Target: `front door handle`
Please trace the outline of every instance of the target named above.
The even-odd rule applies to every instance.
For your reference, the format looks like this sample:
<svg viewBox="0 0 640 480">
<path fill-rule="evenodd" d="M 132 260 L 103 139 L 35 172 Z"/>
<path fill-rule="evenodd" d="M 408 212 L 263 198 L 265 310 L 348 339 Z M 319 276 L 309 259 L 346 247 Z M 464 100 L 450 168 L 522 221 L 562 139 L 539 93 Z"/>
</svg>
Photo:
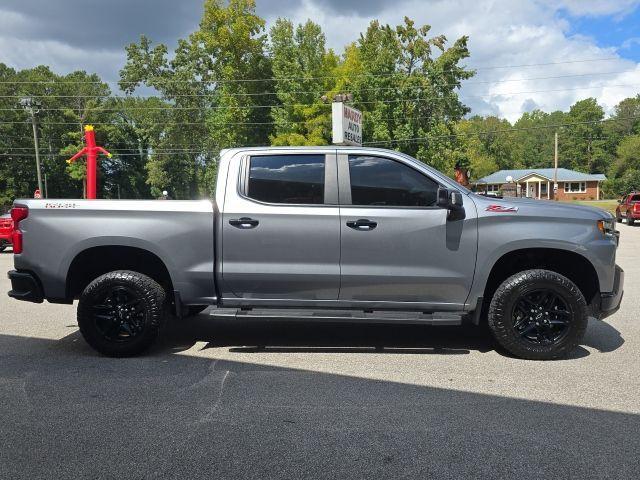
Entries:
<svg viewBox="0 0 640 480">
<path fill-rule="evenodd" d="M 246 217 L 242 217 L 238 219 L 233 219 L 229 220 L 229 224 L 235 227 L 242 229 L 251 229 L 256 227 L 260 222 L 257 220 Z"/>
<path fill-rule="evenodd" d="M 377 222 L 366 219 L 360 219 L 353 221 L 347 221 L 346 224 L 347 226 L 356 230 L 365 231 L 374 230 L 377 226 Z"/>
</svg>

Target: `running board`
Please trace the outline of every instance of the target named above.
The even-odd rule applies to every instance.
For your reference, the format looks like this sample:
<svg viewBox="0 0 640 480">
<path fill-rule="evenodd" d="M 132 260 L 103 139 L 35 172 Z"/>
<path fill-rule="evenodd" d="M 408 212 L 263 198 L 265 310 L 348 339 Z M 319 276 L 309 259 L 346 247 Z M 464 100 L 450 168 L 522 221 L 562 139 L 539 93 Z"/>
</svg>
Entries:
<svg viewBox="0 0 640 480">
<path fill-rule="evenodd" d="M 463 313 L 455 312 L 437 312 L 429 313 L 405 311 L 318 310 L 304 309 L 255 309 L 217 308 L 213 307 L 209 312 L 210 317 L 264 320 L 289 321 L 297 320 L 302 321 L 347 322 L 380 323 L 396 323 L 434 325 L 461 325 L 463 320 Z"/>
</svg>

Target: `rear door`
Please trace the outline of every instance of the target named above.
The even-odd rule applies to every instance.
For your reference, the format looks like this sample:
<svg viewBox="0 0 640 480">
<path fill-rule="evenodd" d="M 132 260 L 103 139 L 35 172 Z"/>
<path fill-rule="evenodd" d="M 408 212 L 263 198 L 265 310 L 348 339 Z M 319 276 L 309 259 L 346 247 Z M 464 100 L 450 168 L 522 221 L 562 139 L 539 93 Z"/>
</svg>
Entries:
<svg viewBox="0 0 640 480">
<path fill-rule="evenodd" d="M 439 182 L 407 162 L 383 156 L 338 154 L 341 209 L 341 281 L 340 300 L 354 302 L 376 302 L 413 304 L 421 308 L 450 310 L 462 308 L 470 290 L 474 273 L 477 245 L 477 216 L 475 206 L 469 196 L 463 195 L 466 218 L 452 221 L 447 221 L 447 210 L 435 206 Z"/>
<path fill-rule="evenodd" d="M 337 172 L 335 149 L 317 152 L 271 151 L 243 156 L 230 166 L 230 172 L 240 172 L 238 176 L 228 173 L 222 224 L 222 272 L 224 296 L 255 300 L 287 300 L 308 301 L 337 300 L 339 287 L 340 221 L 337 194 Z"/>
</svg>

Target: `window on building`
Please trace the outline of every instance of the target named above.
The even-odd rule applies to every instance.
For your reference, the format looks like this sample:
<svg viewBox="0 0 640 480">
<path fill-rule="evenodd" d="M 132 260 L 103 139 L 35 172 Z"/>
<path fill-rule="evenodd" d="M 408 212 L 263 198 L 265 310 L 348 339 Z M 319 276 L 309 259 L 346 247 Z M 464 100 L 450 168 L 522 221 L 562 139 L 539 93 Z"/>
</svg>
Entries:
<svg viewBox="0 0 640 480">
<path fill-rule="evenodd" d="M 564 187 L 565 194 L 566 193 L 585 193 L 586 191 L 586 182 L 565 182 Z"/>
<path fill-rule="evenodd" d="M 435 205 L 437 197 L 438 184 L 420 172 L 404 164 L 390 159 L 380 157 L 352 155 L 349 159 L 349 166 L 352 202 L 353 205 L 423 207 Z"/>
<path fill-rule="evenodd" d="M 500 188 L 500 184 L 489 184 L 487 185 L 486 186 L 486 191 L 489 192 L 499 192 Z"/>
<path fill-rule="evenodd" d="M 547 195 L 547 183 L 541 183 L 540 185 L 541 191 L 541 195 Z"/>
<path fill-rule="evenodd" d="M 301 204 L 322 204 L 324 200 L 324 185 L 325 155 L 275 155 L 255 156 L 250 158 L 250 164 L 247 194 L 251 199 L 272 203 Z"/>
</svg>

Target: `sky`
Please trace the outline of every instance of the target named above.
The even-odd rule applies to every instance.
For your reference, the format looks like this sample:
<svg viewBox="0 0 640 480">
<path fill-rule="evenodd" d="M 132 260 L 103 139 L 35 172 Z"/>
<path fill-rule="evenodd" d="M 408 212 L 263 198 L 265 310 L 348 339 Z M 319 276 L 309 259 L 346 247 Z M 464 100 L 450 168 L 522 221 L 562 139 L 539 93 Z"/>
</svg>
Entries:
<svg viewBox="0 0 640 480">
<path fill-rule="evenodd" d="M 514 121 L 524 112 L 539 108 L 546 111 L 566 110 L 577 100 L 593 95 L 609 114 L 621 99 L 640 93 L 640 0 L 265 0 L 257 0 L 258 13 L 266 19 L 268 28 L 278 17 L 287 17 L 298 23 L 310 18 L 322 27 L 330 47 L 340 54 L 346 44 L 356 40 L 373 18 L 392 25 L 400 24 L 404 16 L 412 17 L 418 24 L 430 24 L 433 34 L 444 34 L 451 43 L 462 35 L 468 35 L 471 55 L 464 63 L 478 72 L 473 78 L 464 82 L 459 96 L 472 110 L 472 114 L 495 115 Z M 202 12 L 202 0 L 1 0 L 0 5 L 0 61 L 16 68 L 28 68 L 41 64 L 49 64 L 58 74 L 80 69 L 96 73 L 114 85 L 125 60 L 124 47 L 144 34 L 155 42 L 165 43 L 170 47 L 196 29 Z"/>
</svg>

